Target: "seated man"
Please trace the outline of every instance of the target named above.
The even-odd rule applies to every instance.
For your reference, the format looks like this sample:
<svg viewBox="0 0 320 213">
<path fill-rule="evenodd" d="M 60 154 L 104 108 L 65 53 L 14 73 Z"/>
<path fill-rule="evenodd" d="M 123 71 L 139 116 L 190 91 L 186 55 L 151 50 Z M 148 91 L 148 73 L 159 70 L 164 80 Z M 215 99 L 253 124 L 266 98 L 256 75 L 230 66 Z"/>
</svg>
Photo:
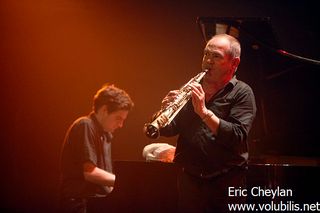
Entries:
<svg viewBox="0 0 320 213">
<path fill-rule="evenodd" d="M 110 193 L 113 188 L 115 180 L 115 176 L 112 170 L 111 147 L 111 141 L 115 130 L 122 127 L 127 117 L 128 113 L 133 106 L 133 102 L 126 92 L 112 85 L 106 85 L 99 90 L 94 97 L 93 102 L 93 110 L 89 115 L 81 117 L 74 122 L 67 131 L 61 154 L 61 178 L 60 201 L 61 207 L 60 212 L 75 212 L 79 213 L 94 212 L 95 205 L 90 205 L 99 198 L 105 197 Z M 91 211 L 87 209 L 92 206 Z"/>
</svg>

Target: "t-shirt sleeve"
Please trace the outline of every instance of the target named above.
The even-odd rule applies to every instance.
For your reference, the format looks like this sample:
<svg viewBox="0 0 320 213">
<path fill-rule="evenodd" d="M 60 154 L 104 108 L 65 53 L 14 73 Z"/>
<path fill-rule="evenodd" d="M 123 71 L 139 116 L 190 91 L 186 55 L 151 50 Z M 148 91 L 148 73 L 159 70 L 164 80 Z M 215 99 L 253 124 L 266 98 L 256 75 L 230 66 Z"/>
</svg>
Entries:
<svg viewBox="0 0 320 213">
<path fill-rule="evenodd" d="M 73 143 L 73 149 L 75 157 L 76 160 L 77 158 L 78 163 L 84 163 L 89 161 L 96 165 L 97 165 L 97 161 L 96 148 L 94 130 L 87 122 L 80 122 L 75 128 L 74 135 L 75 137 Z"/>
</svg>

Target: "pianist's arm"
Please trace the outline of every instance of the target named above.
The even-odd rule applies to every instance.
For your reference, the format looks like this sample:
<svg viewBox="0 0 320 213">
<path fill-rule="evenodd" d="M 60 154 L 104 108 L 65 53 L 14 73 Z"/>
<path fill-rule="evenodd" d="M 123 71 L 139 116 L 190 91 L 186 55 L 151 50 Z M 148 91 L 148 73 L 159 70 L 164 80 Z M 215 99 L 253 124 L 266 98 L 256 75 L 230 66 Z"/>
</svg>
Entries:
<svg viewBox="0 0 320 213">
<path fill-rule="evenodd" d="M 85 162 L 83 166 L 84 179 L 90 182 L 104 186 L 114 187 L 115 178 L 115 175 L 111 173 L 101 169 L 97 167 L 92 163 L 90 162 Z"/>
</svg>

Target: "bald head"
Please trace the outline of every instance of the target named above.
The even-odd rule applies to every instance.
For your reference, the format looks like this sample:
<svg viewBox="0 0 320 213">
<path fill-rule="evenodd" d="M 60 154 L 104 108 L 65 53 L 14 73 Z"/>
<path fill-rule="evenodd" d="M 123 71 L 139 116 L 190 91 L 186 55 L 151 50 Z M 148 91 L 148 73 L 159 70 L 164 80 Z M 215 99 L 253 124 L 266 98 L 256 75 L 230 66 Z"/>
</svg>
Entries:
<svg viewBox="0 0 320 213">
<path fill-rule="evenodd" d="M 234 37 L 227 34 L 218 34 L 214 36 L 208 41 L 207 45 L 210 46 L 211 42 L 216 39 L 226 40 L 224 41 L 228 43 L 229 48 L 227 50 L 228 55 L 232 56 L 230 57 L 232 58 L 236 58 L 236 57 L 240 58 L 241 52 L 241 47 L 239 41 L 235 38 Z"/>
</svg>

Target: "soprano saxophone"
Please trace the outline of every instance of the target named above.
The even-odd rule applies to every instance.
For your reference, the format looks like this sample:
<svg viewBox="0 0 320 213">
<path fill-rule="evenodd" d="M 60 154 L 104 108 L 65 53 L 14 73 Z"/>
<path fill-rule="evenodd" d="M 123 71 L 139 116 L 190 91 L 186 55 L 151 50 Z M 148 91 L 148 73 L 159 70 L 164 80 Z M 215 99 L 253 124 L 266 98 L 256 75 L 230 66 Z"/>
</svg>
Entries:
<svg viewBox="0 0 320 213">
<path fill-rule="evenodd" d="M 179 112 L 181 110 L 191 97 L 191 89 L 190 84 L 194 82 L 195 82 L 199 83 L 203 77 L 204 77 L 208 70 L 204 70 L 192 78 L 184 85 L 179 89 L 178 94 L 174 100 L 170 103 L 169 102 L 168 106 L 158 112 L 156 117 L 152 122 L 144 124 L 144 131 L 146 135 L 150 138 L 155 139 L 159 137 L 160 135 L 160 129 L 165 127 L 165 126 L 169 125 Z"/>
</svg>

